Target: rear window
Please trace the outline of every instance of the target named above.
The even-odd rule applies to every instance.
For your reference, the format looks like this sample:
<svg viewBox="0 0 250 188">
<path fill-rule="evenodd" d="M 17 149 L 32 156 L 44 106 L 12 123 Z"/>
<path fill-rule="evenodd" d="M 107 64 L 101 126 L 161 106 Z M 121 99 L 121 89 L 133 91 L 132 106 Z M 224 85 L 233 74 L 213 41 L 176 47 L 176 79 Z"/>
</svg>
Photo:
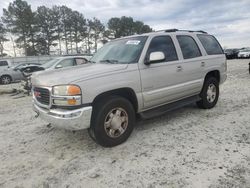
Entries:
<svg viewBox="0 0 250 188">
<path fill-rule="evenodd" d="M 204 35 L 201 34 L 197 35 L 197 36 L 202 44 L 208 55 L 224 54 L 223 53 L 223 51 L 220 45 L 217 40 L 216 40 L 214 36 L 208 35 Z"/>
<path fill-rule="evenodd" d="M 0 66 L 7 66 L 8 64 L 8 62 L 6 61 L 0 61 Z"/>
</svg>

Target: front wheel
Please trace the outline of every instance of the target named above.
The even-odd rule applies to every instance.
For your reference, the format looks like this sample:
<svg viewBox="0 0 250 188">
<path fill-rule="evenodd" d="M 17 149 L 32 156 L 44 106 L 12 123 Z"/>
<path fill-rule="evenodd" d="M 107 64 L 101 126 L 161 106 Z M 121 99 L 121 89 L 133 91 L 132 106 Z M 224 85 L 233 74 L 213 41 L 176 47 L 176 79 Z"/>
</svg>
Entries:
<svg viewBox="0 0 250 188">
<path fill-rule="evenodd" d="M 89 131 L 90 136 L 99 144 L 105 147 L 112 147 L 120 144 L 127 140 L 131 133 L 132 133 L 135 121 L 135 112 L 133 107 L 131 103 L 127 99 L 117 96 L 113 96 L 105 99 L 96 103 L 93 110 L 92 117 L 91 126 Z"/>
<path fill-rule="evenodd" d="M 197 106 L 200 108 L 206 109 L 210 109 L 214 107 L 217 103 L 219 96 L 219 83 L 217 79 L 213 77 L 208 77 L 210 78 L 206 78 L 204 82 L 203 88 L 200 94 L 201 100 L 197 102 Z"/>
<path fill-rule="evenodd" d="M 11 82 L 11 77 L 7 75 L 5 75 L 1 77 L 1 83 L 5 85 L 8 84 L 12 83 Z"/>
</svg>

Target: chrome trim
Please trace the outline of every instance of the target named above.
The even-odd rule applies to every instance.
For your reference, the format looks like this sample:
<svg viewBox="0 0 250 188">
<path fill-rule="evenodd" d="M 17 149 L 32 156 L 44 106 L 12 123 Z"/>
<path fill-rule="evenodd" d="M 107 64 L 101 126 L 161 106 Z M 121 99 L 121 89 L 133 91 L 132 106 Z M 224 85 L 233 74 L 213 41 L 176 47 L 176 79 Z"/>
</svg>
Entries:
<svg viewBox="0 0 250 188">
<path fill-rule="evenodd" d="M 92 111 L 92 106 L 83 107 L 78 109 L 73 110 L 57 109 L 46 109 L 39 106 L 35 103 L 33 103 L 33 109 L 41 118 L 49 123 L 53 126 L 60 128 L 71 130 L 77 130 L 86 129 L 90 127 Z"/>
</svg>

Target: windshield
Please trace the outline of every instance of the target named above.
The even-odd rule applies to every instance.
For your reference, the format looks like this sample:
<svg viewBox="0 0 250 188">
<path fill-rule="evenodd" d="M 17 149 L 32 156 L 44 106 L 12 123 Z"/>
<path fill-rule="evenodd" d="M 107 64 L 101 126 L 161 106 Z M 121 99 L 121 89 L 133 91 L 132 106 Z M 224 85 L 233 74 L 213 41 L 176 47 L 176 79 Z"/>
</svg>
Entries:
<svg viewBox="0 0 250 188">
<path fill-rule="evenodd" d="M 43 67 L 45 69 L 47 69 L 54 65 L 59 59 L 60 58 L 55 58 L 57 59 L 53 59 L 47 62 L 40 66 Z"/>
<path fill-rule="evenodd" d="M 19 65 L 14 65 L 9 68 L 15 69 L 19 69 L 24 66 L 26 65 L 24 64 L 17 64 Z"/>
<path fill-rule="evenodd" d="M 89 60 L 93 62 L 104 63 L 125 63 L 123 64 L 139 62 L 138 61 L 141 53 L 147 38 L 146 36 L 140 36 L 136 37 L 124 38 L 123 39 L 112 41 L 106 44 L 96 52 L 92 58 Z"/>
</svg>

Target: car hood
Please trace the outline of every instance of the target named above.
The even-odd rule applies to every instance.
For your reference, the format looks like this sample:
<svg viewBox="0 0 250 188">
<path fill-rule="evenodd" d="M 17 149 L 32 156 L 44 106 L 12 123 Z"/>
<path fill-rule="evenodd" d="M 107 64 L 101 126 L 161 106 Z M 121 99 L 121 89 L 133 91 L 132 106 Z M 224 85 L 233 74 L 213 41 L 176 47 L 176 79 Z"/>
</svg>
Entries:
<svg viewBox="0 0 250 188">
<path fill-rule="evenodd" d="M 50 86 L 66 84 L 73 83 L 77 81 L 91 79 L 101 76 L 109 74 L 113 72 L 115 72 L 126 69 L 128 66 L 128 64 L 108 64 L 94 63 L 91 63 L 87 64 L 73 67 L 60 69 L 52 70 L 47 70 L 33 73 L 31 79 L 32 84 L 38 86 L 45 86 L 50 87 Z"/>
</svg>

